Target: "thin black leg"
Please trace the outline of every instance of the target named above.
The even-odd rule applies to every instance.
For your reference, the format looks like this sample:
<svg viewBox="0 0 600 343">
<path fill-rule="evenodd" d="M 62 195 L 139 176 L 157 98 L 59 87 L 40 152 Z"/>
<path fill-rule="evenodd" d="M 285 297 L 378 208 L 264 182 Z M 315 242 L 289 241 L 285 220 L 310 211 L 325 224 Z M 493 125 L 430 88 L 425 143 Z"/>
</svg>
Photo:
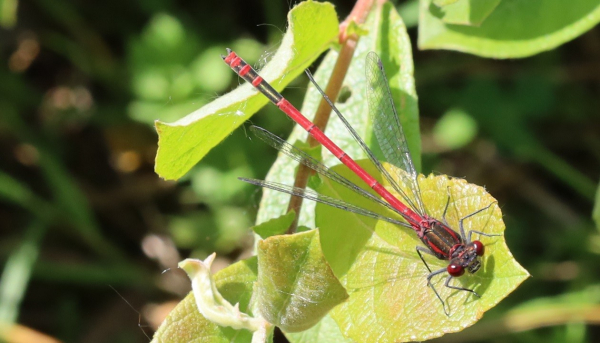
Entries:
<svg viewBox="0 0 600 343">
<path fill-rule="evenodd" d="M 470 242 L 472 241 L 471 237 L 473 233 L 475 233 L 484 236 L 488 237 L 503 236 L 500 234 L 492 234 L 486 233 L 479 231 L 474 230 L 470 230 L 468 234 L 469 237 L 468 242 Z"/>
<path fill-rule="evenodd" d="M 446 280 L 445 285 L 447 287 L 453 289 L 470 292 L 471 293 L 478 297 L 480 297 L 480 295 L 473 290 L 471 289 L 455 286 L 450 285 L 449 282 L 451 281 L 452 277 L 453 276 L 449 276 Z"/>
<path fill-rule="evenodd" d="M 425 253 L 434 256 L 436 255 L 426 248 L 419 246 L 418 247 L 417 245 L 416 250 L 420 258 L 427 268 L 430 273 L 431 273 L 431 270 L 424 258 L 423 259 L 422 253 Z"/>
<path fill-rule="evenodd" d="M 464 224 L 463 226 L 464 220 L 465 220 L 486 210 L 490 208 L 493 205 L 498 203 L 496 202 L 492 202 L 487 206 L 476 211 L 460 219 L 459 223 L 460 233 L 462 237 L 469 242 L 471 241 L 470 239 L 472 230 L 469 233 L 469 239 L 467 240 L 467 236 L 465 235 Z"/>
<path fill-rule="evenodd" d="M 446 272 L 446 268 L 443 268 L 431 273 L 427 276 L 427 283 L 429 287 L 431 287 L 434 292 L 436 296 L 442 304 L 444 312 L 448 317 L 449 313 L 444 302 L 436 289 L 431 282 L 432 277 L 433 277 L 444 272 Z M 450 279 L 453 276 L 449 276 Z M 446 286 L 448 282 L 447 280 L 446 284 Z"/>
<path fill-rule="evenodd" d="M 451 201 L 451 196 L 449 187 L 447 187 L 447 200 L 444 211 L 442 217 L 443 221 L 446 226 L 450 226 L 449 225 L 446 219 L 447 210 L 448 210 L 450 199 Z"/>
</svg>

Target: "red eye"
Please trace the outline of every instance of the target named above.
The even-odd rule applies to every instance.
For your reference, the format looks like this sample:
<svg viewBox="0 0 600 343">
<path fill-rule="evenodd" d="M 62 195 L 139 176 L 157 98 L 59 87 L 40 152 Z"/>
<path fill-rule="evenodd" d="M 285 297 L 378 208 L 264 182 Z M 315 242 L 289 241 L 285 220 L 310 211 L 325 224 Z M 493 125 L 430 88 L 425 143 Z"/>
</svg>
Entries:
<svg viewBox="0 0 600 343">
<path fill-rule="evenodd" d="M 471 242 L 475 250 L 477 256 L 483 256 L 485 249 L 484 245 L 479 241 L 476 240 L 476 241 Z"/>
<path fill-rule="evenodd" d="M 461 265 L 454 263 L 450 263 L 447 268 L 447 273 L 454 277 L 458 277 L 464 274 L 464 269 Z"/>
</svg>

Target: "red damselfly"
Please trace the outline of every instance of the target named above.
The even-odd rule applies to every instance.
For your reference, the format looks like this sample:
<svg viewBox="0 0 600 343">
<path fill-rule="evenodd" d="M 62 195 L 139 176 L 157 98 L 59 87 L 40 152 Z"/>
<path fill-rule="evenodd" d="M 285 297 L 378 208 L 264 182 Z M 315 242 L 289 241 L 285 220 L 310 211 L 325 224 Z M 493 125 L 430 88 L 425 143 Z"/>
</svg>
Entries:
<svg viewBox="0 0 600 343">
<path fill-rule="evenodd" d="M 374 131 L 383 154 L 389 163 L 401 168 L 404 172 L 398 174 L 398 179 L 407 186 L 408 193 L 403 190 L 332 102 L 316 83 L 308 71 L 309 78 L 334 111 L 377 169 L 401 197 L 401 201 L 361 167 L 270 85 L 248 64 L 228 48 L 228 55 L 221 57 L 238 75 L 251 84 L 303 128 L 378 194 L 383 198 L 378 198 L 327 167 L 306 153 L 264 129 L 252 126 L 252 130 L 259 138 L 322 175 L 383 206 L 400 215 L 404 221 L 388 217 L 334 198 L 329 197 L 310 190 L 262 180 L 240 178 L 241 180 L 263 187 L 298 196 L 373 218 L 413 229 L 426 247 L 417 246 L 415 250 L 429 271 L 427 282 L 443 305 L 444 312 L 448 314 L 445 304 L 430 280 L 436 275 L 448 273 L 444 286 L 452 289 L 469 292 L 480 297 L 473 289 L 450 285 L 452 278 L 462 276 L 465 272 L 474 273 L 480 269 L 481 265 L 480 257 L 484 255 L 484 245 L 478 240 L 473 240 L 471 235 L 498 236 L 474 230 L 466 233 L 463 224 L 465 220 L 490 208 L 494 203 L 467 215 L 459 219 L 459 232 L 452 229 L 445 219 L 450 197 L 449 197 L 441 220 L 431 217 L 428 213 L 422 200 L 417 179 L 418 174 L 415 169 L 402 128 L 393 101 L 381 60 L 374 52 L 368 54 L 366 60 L 367 95 L 370 113 L 373 118 Z M 423 257 L 423 252 L 449 262 L 448 267 L 432 271 Z"/>
</svg>

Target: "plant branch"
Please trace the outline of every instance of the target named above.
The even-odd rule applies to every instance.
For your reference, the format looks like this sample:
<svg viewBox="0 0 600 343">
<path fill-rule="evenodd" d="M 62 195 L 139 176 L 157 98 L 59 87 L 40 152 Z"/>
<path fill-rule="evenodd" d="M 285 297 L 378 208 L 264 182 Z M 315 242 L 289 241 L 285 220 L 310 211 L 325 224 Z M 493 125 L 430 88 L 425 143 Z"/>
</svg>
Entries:
<svg viewBox="0 0 600 343">
<path fill-rule="evenodd" d="M 347 73 L 359 39 L 357 33 L 347 34 L 347 27 L 353 22 L 360 24 L 364 23 L 372 7 L 374 0 L 358 0 L 352 11 L 349 15 L 340 25 L 339 43 L 342 45 L 335 65 L 326 88 L 325 92 L 329 98 L 335 101 L 337 98 L 342 87 L 344 79 Z M 326 101 L 322 99 L 315 114 L 313 121 L 320 130 L 325 131 L 332 110 Z M 303 198 L 296 196 L 292 196 L 288 206 L 288 212 L 293 209 L 297 214 L 296 218 L 287 231 L 288 234 L 295 233 L 298 222 L 298 218 L 302 204 Z M 300 164 L 294 184 L 295 187 L 306 188 L 308 180 L 312 172 L 310 168 Z M 319 144 L 310 134 L 307 141 L 311 148 Z"/>
</svg>

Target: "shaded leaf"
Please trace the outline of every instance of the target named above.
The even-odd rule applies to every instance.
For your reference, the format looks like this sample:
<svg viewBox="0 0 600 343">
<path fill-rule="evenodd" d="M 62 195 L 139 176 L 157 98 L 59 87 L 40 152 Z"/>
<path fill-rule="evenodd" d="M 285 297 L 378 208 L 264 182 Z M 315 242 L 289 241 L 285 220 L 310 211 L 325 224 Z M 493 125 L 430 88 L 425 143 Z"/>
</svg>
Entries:
<svg viewBox="0 0 600 343">
<path fill-rule="evenodd" d="M 253 231 L 257 234 L 263 239 L 273 236 L 278 235 L 284 234 L 290 226 L 294 220 L 296 216 L 296 212 L 292 210 L 279 217 L 271 219 L 267 221 L 253 227 Z"/>
<path fill-rule="evenodd" d="M 596 283 L 583 289 L 550 297 L 535 298 L 513 308 L 500 317 L 482 322 L 475 327 L 462 331 L 459 338 L 453 341 L 462 342 L 471 342 L 485 340 L 498 335 L 506 335 L 506 323 L 511 323 L 510 327 L 513 332 L 527 331 L 559 324 L 567 325 L 572 324 L 581 325 L 582 321 L 593 322 L 600 302 L 600 288 Z M 563 337 L 558 340 L 563 341 Z"/>
</svg>

